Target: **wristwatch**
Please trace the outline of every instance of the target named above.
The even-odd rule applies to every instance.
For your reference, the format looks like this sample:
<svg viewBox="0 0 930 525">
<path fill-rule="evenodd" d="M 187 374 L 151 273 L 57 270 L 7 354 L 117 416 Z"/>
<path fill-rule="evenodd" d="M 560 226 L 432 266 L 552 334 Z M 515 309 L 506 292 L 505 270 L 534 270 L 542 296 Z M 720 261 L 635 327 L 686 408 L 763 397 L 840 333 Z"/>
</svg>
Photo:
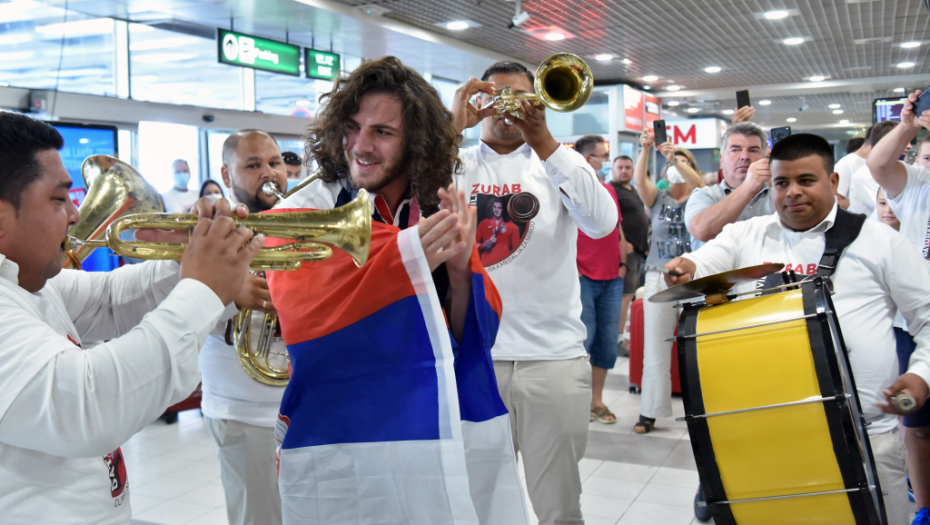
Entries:
<svg viewBox="0 0 930 525">
<path fill-rule="evenodd" d="M 669 161 L 668 164 L 671 168 L 671 166 L 676 166 L 680 161 L 677 156 L 673 156 L 674 160 L 674 162 Z"/>
</svg>

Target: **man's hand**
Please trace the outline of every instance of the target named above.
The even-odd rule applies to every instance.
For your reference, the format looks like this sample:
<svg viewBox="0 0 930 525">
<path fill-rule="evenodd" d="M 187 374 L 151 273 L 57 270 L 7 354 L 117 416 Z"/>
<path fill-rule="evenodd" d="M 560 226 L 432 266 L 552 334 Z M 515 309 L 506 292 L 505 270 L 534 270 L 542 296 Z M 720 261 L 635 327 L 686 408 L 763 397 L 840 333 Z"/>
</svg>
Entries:
<svg viewBox="0 0 930 525">
<path fill-rule="evenodd" d="M 244 284 L 242 288 L 236 297 L 235 302 L 236 306 L 240 309 L 245 309 L 273 314 L 277 313 L 273 305 L 268 287 L 267 280 L 251 273 L 246 276 Z"/>
<path fill-rule="evenodd" d="M 200 281 L 213 290 L 225 306 L 231 303 L 242 289 L 250 264 L 264 243 L 264 235 L 260 234 L 253 237 L 253 232 L 245 228 L 237 228 L 233 220 L 225 215 L 215 219 L 201 218 L 191 234 L 190 241 L 181 260 L 181 279 L 190 278 Z"/>
<path fill-rule="evenodd" d="M 736 110 L 732 119 L 732 124 L 736 124 L 742 122 L 750 121 L 754 117 L 755 109 L 751 106 L 746 106 Z"/>
<path fill-rule="evenodd" d="M 688 259 L 681 257 L 677 257 L 664 266 L 665 269 L 675 272 L 680 275 L 664 274 L 664 278 L 666 283 L 669 287 L 692 280 L 696 270 L 696 266 L 694 262 Z"/>
<path fill-rule="evenodd" d="M 191 209 L 191 213 L 197 215 L 198 219 L 206 218 L 211 219 L 223 216 L 234 216 L 244 220 L 248 215 L 248 209 L 244 204 L 240 204 L 233 208 L 228 200 L 224 199 L 212 200 L 205 197 L 196 201 Z M 184 230 L 164 230 L 143 229 L 135 231 L 135 238 L 140 241 L 185 244 L 189 242 L 189 233 Z"/>
<path fill-rule="evenodd" d="M 771 187 L 772 175 L 768 158 L 762 158 L 750 164 L 744 184 L 749 183 L 754 195 L 767 184 Z"/>
<path fill-rule="evenodd" d="M 901 124 L 907 127 L 914 128 L 924 127 L 930 130 L 930 110 L 924 111 L 922 115 L 915 115 L 914 110 L 917 100 L 921 93 L 921 90 L 917 90 L 910 94 L 905 101 L 900 114 Z"/>
<path fill-rule="evenodd" d="M 517 116 L 510 115 L 506 117 L 513 122 L 521 131 L 525 142 L 536 152 L 541 161 L 545 161 L 561 146 L 553 137 L 546 123 L 546 108 L 542 105 L 535 105 L 531 102 L 524 99 L 520 99 L 521 108 L 517 110 Z"/>
<path fill-rule="evenodd" d="M 458 217 L 459 232 L 453 242 L 457 245 L 464 245 L 463 249 L 445 263 L 450 273 L 470 274 L 470 260 L 476 236 L 477 220 L 477 213 L 475 209 L 470 207 L 464 191 L 456 191 L 456 185 L 452 184 L 446 189 L 439 189 L 439 194 L 442 204 L 442 208 L 450 210 L 454 216 Z M 492 240 L 497 240 L 493 237 L 488 242 Z"/>
<path fill-rule="evenodd" d="M 497 110 L 494 106 L 490 106 L 480 109 L 470 102 L 472 98 L 479 93 L 485 93 L 494 96 L 494 86 L 493 82 L 487 82 L 478 80 L 472 77 L 462 86 L 456 90 L 453 101 L 451 110 L 454 117 L 454 125 L 460 134 L 464 129 L 473 127 L 486 117 L 496 114 Z"/>
<path fill-rule="evenodd" d="M 930 389 L 927 384 L 920 376 L 912 373 L 905 373 L 897 378 L 890 388 L 883 391 L 889 402 L 888 405 L 876 404 L 881 408 L 882 412 L 899 415 L 909 415 L 921 409 L 930 394 Z M 892 397 L 901 392 L 903 392 L 913 397 L 916 403 L 914 410 L 906 414 L 898 411 L 890 401 Z"/>
<path fill-rule="evenodd" d="M 619 267 L 618 277 L 621 278 L 625 278 L 625 277 L 627 273 L 627 268 L 625 265 Z"/>
<path fill-rule="evenodd" d="M 418 223 L 418 229 L 422 246 L 431 272 L 463 251 L 466 247 L 464 242 L 455 242 L 461 231 L 458 216 L 447 210 L 441 210 Z"/>
</svg>

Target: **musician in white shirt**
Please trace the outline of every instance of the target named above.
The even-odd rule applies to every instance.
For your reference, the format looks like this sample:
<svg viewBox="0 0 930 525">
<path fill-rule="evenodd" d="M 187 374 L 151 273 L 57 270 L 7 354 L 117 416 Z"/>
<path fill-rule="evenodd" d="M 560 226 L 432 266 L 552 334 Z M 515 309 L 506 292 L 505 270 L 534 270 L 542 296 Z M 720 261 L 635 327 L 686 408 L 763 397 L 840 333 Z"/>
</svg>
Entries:
<svg viewBox="0 0 930 525">
<path fill-rule="evenodd" d="M 0 116 L 0 386 L 0 506 L 3 523 L 66 523 L 129 524 L 129 483 L 119 446 L 171 405 L 187 397 L 199 383 L 197 355 L 207 333 L 243 285 L 248 266 L 264 239 L 234 225 L 224 200 L 215 205 L 204 198 L 194 206 L 200 217 L 180 264 L 163 260 L 124 267 L 109 273 L 61 270 L 66 231 L 81 218 L 67 193 L 72 183 L 57 151 L 64 141 L 53 127 L 19 114 L 4 111 Z M 147 230 L 139 238 L 187 243 L 189 232 L 164 233 Z"/>
<path fill-rule="evenodd" d="M 866 220 L 858 236 L 842 254 L 832 277 L 836 293 L 833 299 L 866 420 L 890 525 L 906 524 L 908 507 L 905 479 L 905 451 L 897 429 L 897 410 L 887 401 L 891 396 L 903 391 L 913 396 L 921 407 L 930 393 L 930 269 L 907 239 L 882 223 Z M 771 151 L 771 168 L 776 214 L 755 218 L 726 226 L 718 237 L 697 251 L 669 262 L 665 267 L 685 274 L 680 277 L 667 276 L 666 281 L 671 285 L 721 272 L 768 262 L 783 262 L 800 274 L 815 274 L 825 246 L 824 232 L 832 228 L 838 211 L 835 194 L 838 176 L 833 171 L 832 147 L 823 139 L 815 135 L 799 134 L 781 140 Z M 898 376 L 893 326 L 896 310 L 903 314 L 918 344 L 906 373 Z"/>
<path fill-rule="evenodd" d="M 618 207 L 585 158 L 556 141 L 547 126 L 545 108 L 523 101 L 516 117 L 498 118 L 489 102 L 493 87 L 511 86 L 514 93 L 532 93 L 534 77 L 523 65 L 500 61 L 485 72 L 481 81 L 472 79 L 456 92 L 452 110 L 458 131 L 481 124 L 481 144 L 461 151 L 463 171 L 455 177 L 456 186 L 466 191 L 479 210 L 496 197 L 507 201 L 506 218 L 523 225 L 514 252 L 502 260 L 489 261 L 487 271 L 499 291 L 504 305 L 500 328 L 492 353 L 499 390 L 511 417 L 514 445 L 523 455 L 529 496 L 541 525 L 583 523 L 580 505 L 581 482 L 578 465 L 586 447 L 592 387 L 591 370 L 583 344 L 585 337 L 576 258 L 578 228 L 594 239 L 602 238 L 614 231 L 618 222 Z M 479 92 L 478 107 L 468 101 Z"/>
</svg>

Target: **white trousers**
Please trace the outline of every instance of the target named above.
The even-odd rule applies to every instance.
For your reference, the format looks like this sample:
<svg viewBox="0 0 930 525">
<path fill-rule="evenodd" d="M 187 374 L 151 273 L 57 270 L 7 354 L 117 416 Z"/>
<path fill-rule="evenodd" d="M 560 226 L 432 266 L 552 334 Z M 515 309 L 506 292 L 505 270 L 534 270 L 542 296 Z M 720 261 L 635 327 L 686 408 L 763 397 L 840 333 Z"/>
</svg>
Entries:
<svg viewBox="0 0 930 525">
<path fill-rule="evenodd" d="M 649 297 L 667 288 L 661 273 L 653 271 L 646 272 L 643 307 L 644 311 L 644 333 L 643 370 L 641 390 L 641 404 L 640 415 L 651 418 L 666 418 L 672 416 L 671 392 L 671 342 L 665 341 L 674 336 L 675 326 L 677 325 L 680 311 L 674 307 L 675 302 L 663 303 L 653 303 L 648 301 Z"/>
<path fill-rule="evenodd" d="M 279 495 L 275 454 L 276 444 L 273 428 L 256 426 L 232 420 L 205 418 L 206 428 L 217 447 L 217 456 L 220 464 L 222 481 L 224 488 L 229 525 L 282 525 L 281 499 Z"/>
<path fill-rule="evenodd" d="M 876 469 L 882 490 L 888 525 L 910 525 L 908 517 L 910 510 L 906 478 L 906 449 L 900 429 L 897 427 L 891 431 L 869 437 L 876 465 Z"/>
<path fill-rule="evenodd" d="M 587 444 L 591 395 L 591 368 L 586 356 L 572 359 L 549 361 L 493 361 L 500 394 L 509 413 L 515 451 L 522 453 L 528 494 L 540 525 L 583 525 L 580 503 L 581 485 L 578 463 L 584 455 Z"/>
</svg>

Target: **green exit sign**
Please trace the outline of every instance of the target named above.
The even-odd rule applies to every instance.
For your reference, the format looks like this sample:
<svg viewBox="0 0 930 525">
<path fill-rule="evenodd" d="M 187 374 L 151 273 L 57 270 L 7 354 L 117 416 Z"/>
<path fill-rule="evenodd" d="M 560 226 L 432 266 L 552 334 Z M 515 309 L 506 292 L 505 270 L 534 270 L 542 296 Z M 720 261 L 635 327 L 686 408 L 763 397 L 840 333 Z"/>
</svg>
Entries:
<svg viewBox="0 0 930 525">
<path fill-rule="evenodd" d="M 252 68 L 277 73 L 300 76 L 300 47 L 282 42 L 262 38 L 226 30 L 218 29 L 217 35 L 218 51 L 218 59 L 220 63 Z"/>
<path fill-rule="evenodd" d="M 336 54 L 319 51 L 310 49 L 306 49 L 305 61 L 307 70 L 307 77 L 326 80 L 332 80 L 338 77 L 340 68 L 340 56 Z"/>
</svg>

